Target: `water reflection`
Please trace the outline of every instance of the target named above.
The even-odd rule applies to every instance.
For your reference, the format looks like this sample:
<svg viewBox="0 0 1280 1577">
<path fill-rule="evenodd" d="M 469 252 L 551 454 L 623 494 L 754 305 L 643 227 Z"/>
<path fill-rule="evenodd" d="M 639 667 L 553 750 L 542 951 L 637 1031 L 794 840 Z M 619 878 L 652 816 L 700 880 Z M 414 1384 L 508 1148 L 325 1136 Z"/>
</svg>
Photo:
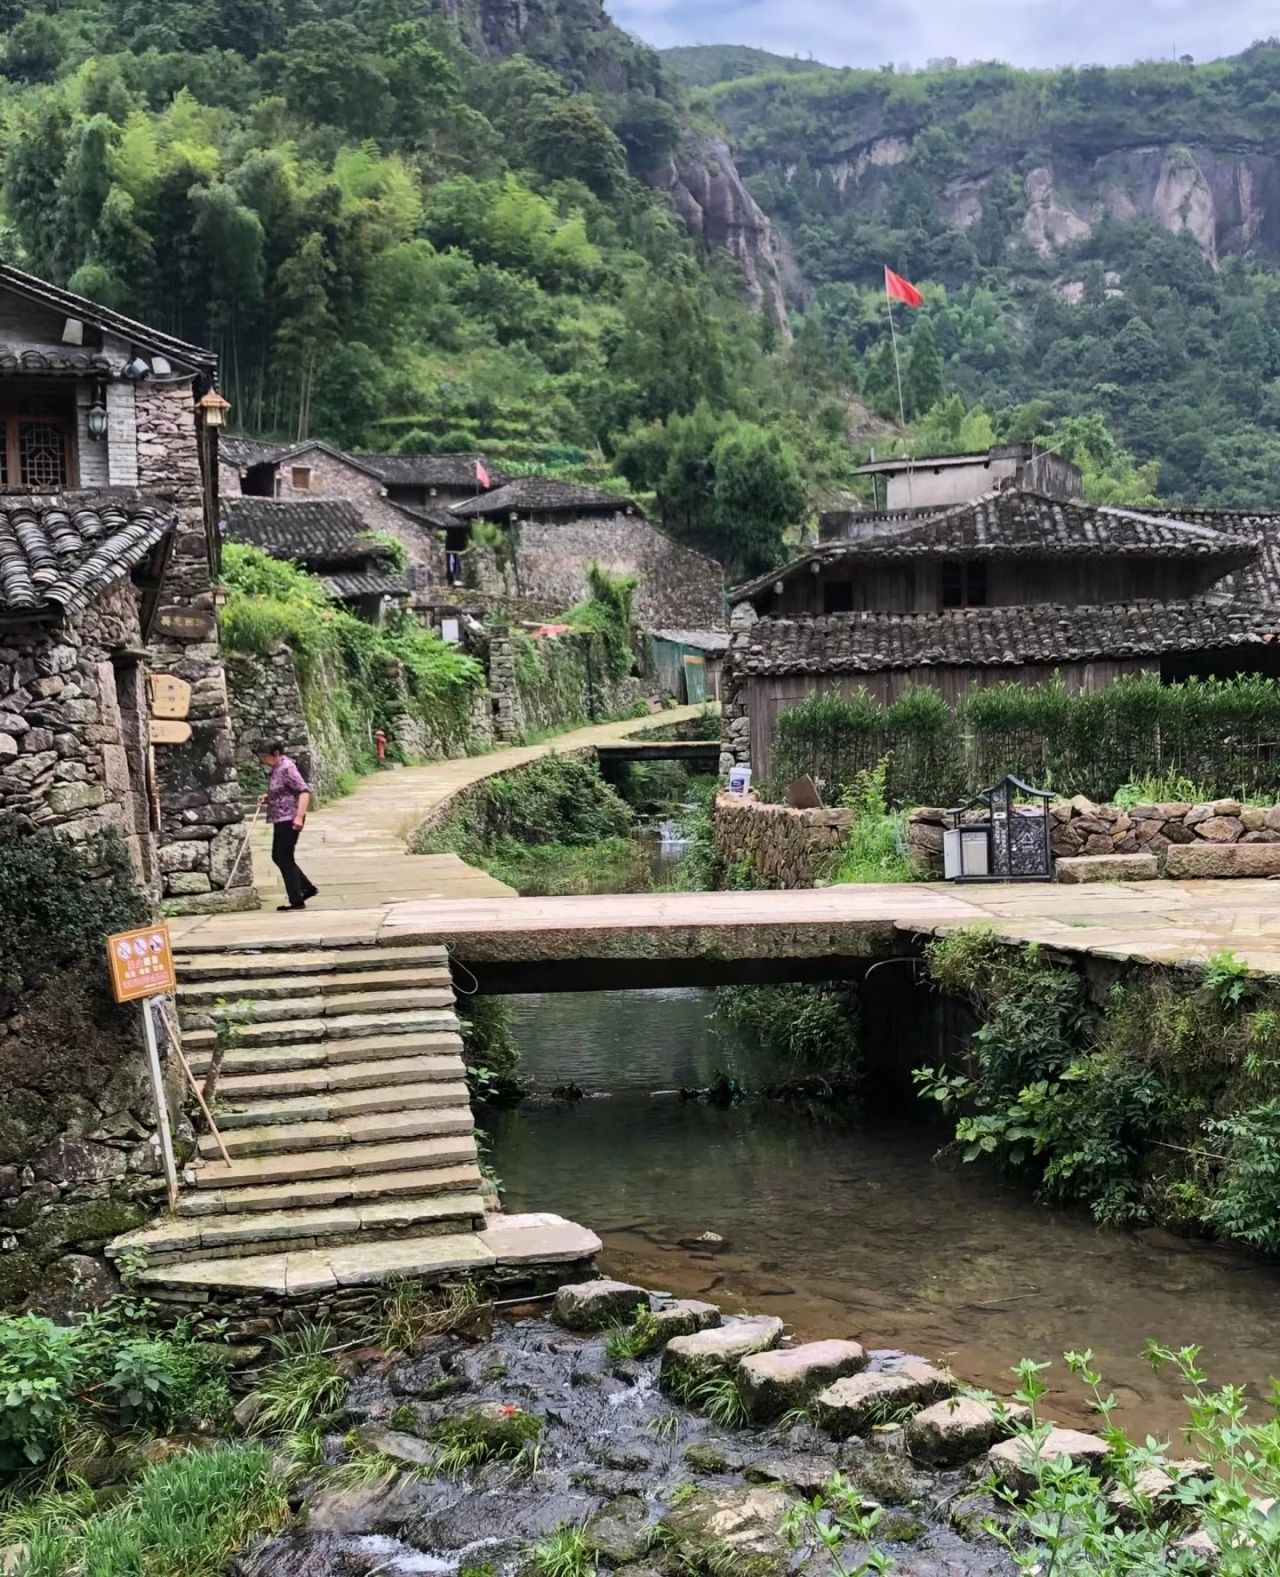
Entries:
<svg viewBox="0 0 1280 1577">
<path fill-rule="evenodd" d="M 869 1343 L 952 1358 L 961 1374 L 982 1384 L 1008 1388 L 1008 1366 L 1023 1353 L 1045 1358 L 1090 1345 L 1133 1421 L 1158 1432 L 1181 1423 L 1180 1385 L 1151 1375 L 1140 1356 L 1145 1340 L 1203 1343 L 1206 1365 L 1216 1377 L 1261 1387 L 1280 1362 L 1274 1315 L 1280 1272 L 1251 1258 L 1149 1232 L 1099 1231 L 1087 1218 L 1039 1209 L 1022 1192 L 970 1167 L 950 1172 L 932 1164 L 938 1138 L 919 1107 L 890 1118 L 870 1112 L 859 1118 L 756 1104 L 725 1111 L 647 1092 L 708 1083 L 722 1070 L 750 1085 L 762 1071 L 758 1055 L 707 1024 L 715 998 L 703 991 L 667 990 L 513 998 L 517 1036 L 529 1071 L 542 1089 L 572 1082 L 595 1096 L 572 1108 L 534 1104 L 488 1121 L 511 1209 L 558 1210 L 593 1226 L 606 1241 L 606 1269 L 657 1286 L 786 1317 L 803 1337 L 855 1334 Z M 679 1243 L 709 1228 L 730 1240 L 725 1253 L 700 1258 Z"/>
</svg>

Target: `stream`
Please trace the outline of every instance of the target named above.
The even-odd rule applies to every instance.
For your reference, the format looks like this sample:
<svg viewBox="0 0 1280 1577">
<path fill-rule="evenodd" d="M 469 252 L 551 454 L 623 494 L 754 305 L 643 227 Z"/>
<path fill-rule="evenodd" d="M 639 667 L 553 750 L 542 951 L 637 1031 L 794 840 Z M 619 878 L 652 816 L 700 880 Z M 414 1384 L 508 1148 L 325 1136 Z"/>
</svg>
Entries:
<svg viewBox="0 0 1280 1577">
<path fill-rule="evenodd" d="M 1024 1191 L 977 1167 L 939 1168 L 932 1157 L 945 1136 L 921 1104 L 856 1113 L 756 1101 L 723 1110 L 663 1093 L 708 1084 L 722 1071 L 749 1087 L 779 1075 L 733 1032 L 711 1027 L 712 991 L 665 989 L 511 997 L 516 1039 L 539 1098 L 484 1118 L 509 1209 L 558 1211 L 594 1228 L 605 1242 L 602 1271 L 642 1284 L 786 1319 L 799 1339 L 844 1337 L 948 1360 L 968 1381 L 1007 1393 L 1017 1358 L 1054 1359 L 1052 1411 L 1063 1423 L 1084 1421 L 1086 1412 L 1059 1359 L 1064 1350 L 1091 1347 L 1129 1425 L 1167 1438 L 1184 1423 L 1183 1386 L 1170 1374 L 1155 1377 L 1141 1355 L 1148 1337 L 1173 1347 L 1196 1341 L 1213 1381 L 1241 1383 L 1260 1394 L 1280 1367 L 1280 1334 L 1275 1321 L 1280 1268 L 1221 1247 L 1186 1241 L 1160 1231 L 1100 1230 L 1088 1217 L 1039 1207 Z M 681 1245 L 708 1230 L 728 1240 L 718 1253 Z M 551 1100 L 545 1092 L 572 1083 L 587 1097 L 571 1105 Z"/>
</svg>

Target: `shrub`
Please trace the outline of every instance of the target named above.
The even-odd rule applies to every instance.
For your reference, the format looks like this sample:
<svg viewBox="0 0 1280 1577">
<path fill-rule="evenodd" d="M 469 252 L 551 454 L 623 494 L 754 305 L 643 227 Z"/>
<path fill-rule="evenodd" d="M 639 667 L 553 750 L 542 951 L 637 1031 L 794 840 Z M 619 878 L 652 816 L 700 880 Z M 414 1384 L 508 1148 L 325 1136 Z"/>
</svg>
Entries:
<svg viewBox="0 0 1280 1577">
<path fill-rule="evenodd" d="M 754 1038 L 765 1051 L 803 1071 L 852 1075 L 860 1069 L 861 1053 L 858 1031 L 858 991 L 856 986 L 791 984 L 772 986 L 722 988 L 717 994 L 714 1018 Z"/>
<path fill-rule="evenodd" d="M 843 804 L 853 813 L 853 826 L 832 872 L 836 883 L 896 882 L 913 880 L 916 874 L 905 852 L 905 837 L 901 816 L 890 813 L 886 797 L 889 758 L 883 758 L 873 769 L 857 773 L 852 787 L 843 795 Z"/>
<path fill-rule="evenodd" d="M 292 1336 L 274 1339 L 281 1357 L 262 1377 L 258 1387 L 263 1403 L 256 1420 L 256 1426 L 263 1433 L 297 1431 L 313 1419 L 328 1417 L 340 1407 L 346 1395 L 348 1384 L 326 1351 L 332 1336 L 325 1327 L 306 1327 Z"/>
<path fill-rule="evenodd" d="M 80 1339 L 76 1330 L 59 1327 L 35 1314 L 0 1320 L 0 1472 L 13 1473 L 45 1460 L 57 1446 L 71 1412 L 75 1390 L 81 1374 Z"/>
<path fill-rule="evenodd" d="M 599 635 L 605 643 L 612 678 L 624 678 L 633 671 L 634 657 L 632 649 L 633 601 L 638 581 L 636 577 L 612 576 L 596 562 L 586 566 L 590 598 L 570 610 L 566 617 L 574 627 Z"/>
</svg>

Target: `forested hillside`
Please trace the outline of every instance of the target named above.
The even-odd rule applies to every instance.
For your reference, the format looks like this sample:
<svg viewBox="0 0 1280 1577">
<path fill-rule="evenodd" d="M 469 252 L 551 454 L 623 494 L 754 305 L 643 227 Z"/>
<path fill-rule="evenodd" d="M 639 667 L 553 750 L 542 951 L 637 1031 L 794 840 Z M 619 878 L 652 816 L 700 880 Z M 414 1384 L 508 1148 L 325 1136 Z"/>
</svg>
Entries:
<svg viewBox="0 0 1280 1577">
<path fill-rule="evenodd" d="M 740 268 L 691 240 L 671 200 L 681 159 L 698 160 L 682 140 L 682 110 L 655 54 L 612 27 L 597 0 L 533 0 L 518 9 L 490 0 L 102 0 L 50 6 L 1 0 L 3 254 L 13 262 L 219 351 L 236 427 L 283 438 L 316 433 L 343 445 L 405 450 L 488 450 L 507 464 L 575 471 L 672 494 L 695 535 L 744 569 L 767 563 L 778 552 L 782 527 L 804 516 L 806 479 L 837 481 L 850 464 L 839 390 L 798 367 L 775 321 L 749 309 Z M 666 418 L 698 418 L 696 472 L 670 454 Z M 624 460 L 633 434 L 640 458 Z"/>
<path fill-rule="evenodd" d="M 1280 470 L 1280 44 L 1271 42 L 1217 63 L 1159 62 L 1125 68 L 1026 72 L 995 64 L 909 73 L 782 67 L 742 78 L 733 51 L 675 51 L 670 64 L 691 81 L 712 82 L 696 103 L 724 124 L 751 191 L 788 237 L 799 267 L 801 352 L 837 366 L 884 415 L 897 410 L 881 283 L 885 261 L 927 288 L 928 309 L 909 318 L 912 351 L 923 373 L 908 383 L 909 415 L 921 416 L 943 385 L 995 419 L 935 410 L 929 437 L 1025 436 L 1050 427 L 1089 463 L 1096 496 L 1121 498 L 1153 489 L 1172 499 L 1222 505 L 1277 504 Z M 1146 465 L 1140 476 L 1117 455 L 1098 418 Z"/>
</svg>

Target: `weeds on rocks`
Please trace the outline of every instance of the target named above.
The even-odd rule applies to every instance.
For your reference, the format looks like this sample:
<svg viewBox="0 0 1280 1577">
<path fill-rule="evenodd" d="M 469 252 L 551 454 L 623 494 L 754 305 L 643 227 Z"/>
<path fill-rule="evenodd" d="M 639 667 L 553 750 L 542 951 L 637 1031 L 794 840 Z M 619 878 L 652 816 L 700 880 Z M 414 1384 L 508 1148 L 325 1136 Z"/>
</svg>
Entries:
<svg viewBox="0 0 1280 1577">
<path fill-rule="evenodd" d="M 614 1326 L 607 1337 L 605 1346 L 607 1355 L 615 1361 L 631 1361 L 648 1356 L 659 1350 L 664 1341 L 661 1325 L 646 1304 L 637 1304 L 635 1311 L 635 1318 L 630 1325 L 620 1323 Z"/>
<path fill-rule="evenodd" d="M 433 1432 L 432 1439 L 438 1448 L 435 1470 L 447 1476 L 457 1476 L 470 1467 L 494 1460 L 506 1460 L 517 1471 L 530 1475 L 536 1470 L 539 1460 L 538 1444 L 543 1424 L 538 1417 L 512 1405 L 482 1404 L 463 1413 L 442 1421 Z"/>
<path fill-rule="evenodd" d="M 558 1529 L 546 1539 L 531 1547 L 529 1554 L 530 1567 L 537 1577 L 594 1577 L 598 1570 L 597 1558 L 588 1547 L 583 1529 L 576 1526 L 566 1526 Z"/>
<path fill-rule="evenodd" d="M 259 1433 L 293 1433 L 338 1411 L 346 1396 L 349 1381 L 341 1374 L 327 1351 L 333 1344 L 332 1333 L 324 1326 L 305 1326 L 299 1332 L 272 1340 L 282 1357 L 263 1374 L 258 1388 L 264 1402 L 255 1422 Z"/>
<path fill-rule="evenodd" d="M 685 1388 L 681 1398 L 691 1407 L 705 1413 L 714 1423 L 724 1428 L 741 1428 L 748 1422 L 748 1411 L 733 1375 L 710 1376 Z"/>
<path fill-rule="evenodd" d="M 647 1426 L 647 1431 L 657 1440 L 667 1442 L 679 1439 L 683 1428 L 680 1417 L 676 1412 L 665 1412 L 654 1417 Z"/>
<path fill-rule="evenodd" d="M 394 1352 L 411 1353 L 426 1340 L 464 1328 L 487 1316 L 490 1306 L 482 1299 L 473 1282 L 465 1280 L 436 1289 L 428 1289 L 419 1282 L 404 1280 L 389 1284 L 378 1335 L 379 1343 Z"/>
<path fill-rule="evenodd" d="M 881 1551 L 868 1547 L 857 1557 L 848 1550 L 848 1545 L 869 1546 L 885 1513 L 880 1506 L 867 1506 L 860 1490 L 841 1474 L 837 1473 L 826 1483 L 822 1493 L 809 1502 L 798 1503 L 789 1509 L 783 1523 L 783 1535 L 794 1548 L 824 1553 L 834 1577 L 862 1577 L 892 1571 L 892 1560 Z"/>
</svg>

